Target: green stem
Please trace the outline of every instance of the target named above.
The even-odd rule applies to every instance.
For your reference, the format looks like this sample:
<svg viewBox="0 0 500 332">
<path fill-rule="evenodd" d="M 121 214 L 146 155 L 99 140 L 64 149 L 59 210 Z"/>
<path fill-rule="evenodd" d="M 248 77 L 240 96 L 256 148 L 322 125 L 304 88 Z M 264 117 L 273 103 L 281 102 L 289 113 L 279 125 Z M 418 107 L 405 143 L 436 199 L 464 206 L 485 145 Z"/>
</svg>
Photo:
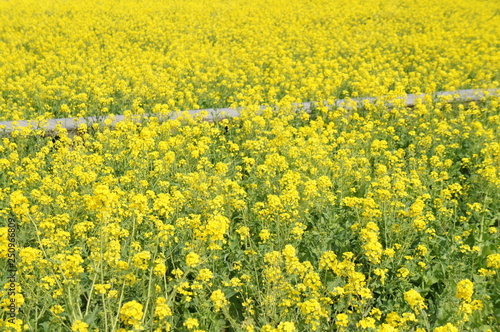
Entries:
<svg viewBox="0 0 500 332">
<path fill-rule="evenodd" d="M 120 310 L 122 303 L 124 295 L 125 279 L 124 279 L 122 283 L 122 284 L 119 301 L 118 302 L 118 309 L 114 320 L 113 321 L 112 327 L 112 331 L 116 331 L 116 324 L 118 323 L 119 319 Z M 134 238 L 136 227 L 136 221 L 134 217 L 133 222 L 133 224 L 132 233 L 130 238 L 131 242 Z M 131 256 L 130 254 L 127 263 L 130 266 Z"/>
<path fill-rule="evenodd" d="M 148 291 L 146 303 L 144 307 L 144 312 L 142 320 L 142 323 L 143 325 L 147 314 L 149 303 L 151 296 L 151 288 L 153 277 L 152 278 L 154 268 L 151 268 L 150 271 L 148 286 Z M 153 258 L 153 262 L 155 260 L 156 256 Z"/>
</svg>

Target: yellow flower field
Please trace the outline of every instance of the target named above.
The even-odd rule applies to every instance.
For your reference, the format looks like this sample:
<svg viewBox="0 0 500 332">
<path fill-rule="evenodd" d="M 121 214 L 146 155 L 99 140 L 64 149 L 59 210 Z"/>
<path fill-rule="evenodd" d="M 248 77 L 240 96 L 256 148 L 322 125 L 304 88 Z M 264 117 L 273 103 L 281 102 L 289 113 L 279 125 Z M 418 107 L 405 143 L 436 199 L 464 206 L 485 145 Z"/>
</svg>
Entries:
<svg viewBox="0 0 500 332">
<path fill-rule="evenodd" d="M 374 330 L 381 331 L 486 331 L 498 326 L 500 293 L 500 235 L 499 231 L 500 191 L 499 97 L 468 104 L 422 103 L 415 108 L 374 106 L 355 111 L 320 107 L 310 114 L 285 108 L 265 110 L 261 115 L 246 109 L 241 117 L 212 123 L 186 117 L 162 122 L 152 119 L 141 124 L 131 118 L 113 128 L 81 125 L 75 136 L 61 129 L 57 141 L 34 130 L 19 130 L 1 140 L 1 218 L 16 220 L 17 275 L 15 297 L 8 295 L 8 281 L 3 292 L 4 325 L 31 331 L 195 331 L 332 331 Z M 8 305 L 11 298 L 20 306 L 14 326 L 8 321 Z M 2 231 L 2 253 L 7 253 L 7 226 Z M 7 269 L 5 254 L 0 264 Z"/>
<path fill-rule="evenodd" d="M 88 0 L 10 0 L 0 2 L 0 120 L 14 120 L 41 117 L 68 117 L 111 113 L 122 114 L 127 109 L 139 111 L 181 110 L 274 103 L 289 97 L 295 101 L 304 101 L 361 96 L 376 96 L 390 92 L 411 93 L 468 88 L 497 88 L 500 84 L 500 55 L 498 46 L 500 18 L 500 5 L 498 1 L 472 0 L 425 0 L 419 1 L 385 0 L 352 1 L 300 0 L 172 0 L 168 1 L 152 0 Z"/>
<path fill-rule="evenodd" d="M 298 101 L 332 101 L 340 97 L 377 96 L 469 88 L 480 89 L 499 88 L 499 3 L 494 1 L 249 1 L 52 1 L 0 1 L 0 116 L 1 120 L 124 114 L 127 120 L 110 127 L 111 119 L 70 132 L 60 127 L 53 133 L 24 128 L 0 134 L 0 278 L 0 331 L 173 331 L 192 332 L 211 331 L 280 332 L 303 331 L 500 331 L 500 97 L 491 94 L 474 103 L 426 99 L 411 108 L 397 103 L 391 108 L 381 102 L 360 107 L 315 106 L 310 113 L 290 105 Z M 211 122 L 186 114 L 169 120 L 170 111 L 225 106 L 243 107 L 240 117 Z M 146 120 L 136 114 L 158 113 Z M 260 104 L 273 105 L 260 111 Z"/>
</svg>

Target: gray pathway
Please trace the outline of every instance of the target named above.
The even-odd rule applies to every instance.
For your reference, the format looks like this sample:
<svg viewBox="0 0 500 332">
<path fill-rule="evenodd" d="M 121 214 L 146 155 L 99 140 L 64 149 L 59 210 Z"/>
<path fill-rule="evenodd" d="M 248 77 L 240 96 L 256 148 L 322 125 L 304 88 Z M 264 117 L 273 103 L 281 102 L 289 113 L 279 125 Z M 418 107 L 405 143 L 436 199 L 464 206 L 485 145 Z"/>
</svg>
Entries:
<svg viewBox="0 0 500 332">
<path fill-rule="evenodd" d="M 34 129 L 43 128 L 48 131 L 54 130 L 58 124 L 70 131 L 74 130 L 82 123 L 90 124 L 103 121 L 106 117 L 88 117 L 84 118 L 62 118 L 50 119 L 43 125 L 37 121 L 26 120 L 20 121 L 4 121 L 0 122 L 0 132 L 10 132 L 15 128 L 30 127 Z M 444 97 L 451 96 L 450 101 L 477 101 L 488 95 L 500 96 L 500 89 L 478 90 L 469 89 L 467 90 L 462 90 L 442 92 L 438 92 L 433 95 L 433 100 L 438 100 Z M 186 111 L 192 115 L 198 114 L 204 111 L 208 113 L 204 120 L 211 121 L 223 117 L 238 117 L 241 109 L 221 108 L 217 109 L 192 110 Z M 353 110 L 355 104 L 358 108 L 363 106 L 366 101 L 371 102 L 387 99 L 383 97 L 381 98 L 366 98 L 340 99 L 335 101 L 335 106 Z M 396 98 L 396 100 L 404 99 L 405 106 L 414 106 L 418 99 L 424 99 L 426 94 L 410 94 L 405 97 Z M 309 112 L 313 107 L 315 102 L 306 102 L 294 105 L 298 108 Z M 113 124 L 124 120 L 124 115 L 116 115 L 113 120 Z M 395 103 L 395 99 L 385 102 L 389 107 Z M 174 119 L 180 116 L 180 112 L 173 115 L 169 118 Z M 144 116 L 145 118 L 155 116 L 154 114 L 149 114 Z M 262 110 L 266 106 L 261 106 Z"/>
</svg>

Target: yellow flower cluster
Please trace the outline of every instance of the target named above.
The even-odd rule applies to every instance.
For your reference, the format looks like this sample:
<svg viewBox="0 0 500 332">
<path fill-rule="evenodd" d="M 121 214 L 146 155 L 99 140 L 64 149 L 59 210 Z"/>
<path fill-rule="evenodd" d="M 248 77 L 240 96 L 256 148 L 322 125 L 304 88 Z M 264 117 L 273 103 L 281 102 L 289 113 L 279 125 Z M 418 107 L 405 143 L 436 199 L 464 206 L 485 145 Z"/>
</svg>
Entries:
<svg viewBox="0 0 500 332">
<path fill-rule="evenodd" d="M 210 300 L 213 302 L 214 306 L 214 310 L 217 312 L 224 308 L 229 304 L 224 294 L 221 290 L 217 290 L 211 293 Z"/>
<path fill-rule="evenodd" d="M 463 316 L 463 321 L 468 321 L 475 310 L 480 312 L 483 308 L 483 304 L 481 300 L 471 300 L 474 293 L 474 285 L 472 281 L 468 279 L 465 279 L 458 282 L 455 296 L 462 300 L 460 304 L 459 311 Z"/>
<path fill-rule="evenodd" d="M 132 325 L 135 327 L 139 326 L 143 315 L 143 305 L 134 300 L 125 303 L 120 310 L 120 317 L 123 322 L 128 325 Z"/>
<path fill-rule="evenodd" d="M 417 314 L 422 310 L 427 308 L 427 306 L 424 302 L 424 298 L 419 294 L 419 292 L 414 289 L 412 289 L 404 293 L 404 298 L 405 300 Z"/>
<path fill-rule="evenodd" d="M 363 243 L 363 248 L 367 257 L 369 261 L 375 264 L 379 264 L 382 254 L 382 245 L 378 241 L 379 228 L 375 223 L 369 222 L 360 232 L 360 236 Z"/>
</svg>

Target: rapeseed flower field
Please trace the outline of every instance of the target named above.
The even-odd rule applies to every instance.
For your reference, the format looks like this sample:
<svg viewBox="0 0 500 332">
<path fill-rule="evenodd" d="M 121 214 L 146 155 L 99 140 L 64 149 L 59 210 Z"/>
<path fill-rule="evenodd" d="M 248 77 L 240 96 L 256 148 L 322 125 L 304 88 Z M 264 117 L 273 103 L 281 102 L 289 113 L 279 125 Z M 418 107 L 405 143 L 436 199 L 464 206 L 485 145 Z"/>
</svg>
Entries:
<svg viewBox="0 0 500 332">
<path fill-rule="evenodd" d="M 500 80 L 500 56 L 498 46 L 500 18 L 498 1 L 472 0 L 429 0 L 417 1 L 399 0 L 335 1 L 317 0 L 210 0 L 177 0 L 173 1 L 147 0 L 91 0 L 87 1 L 45 0 L 0 0 L 0 120 L 15 120 L 41 117 L 54 118 L 108 114 L 122 114 L 126 110 L 151 112 L 276 103 L 290 98 L 297 102 L 361 96 L 377 96 L 391 92 L 408 93 L 443 91 L 470 88 L 498 88 Z"/>
<path fill-rule="evenodd" d="M 106 119 L 100 123 L 80 125 L 73 133 L 59 126 L 52 135 L 40 129 L 20 128 L 0 136 L 0 267 L 3 271 L 0 292 L 0 328 L 6 331 L 181 331 L 185 332 L 234 331 L 290 332 L 295 331 L 499 331 L 500 321 L 500 99 L 496 93 L 470 103 L 431 98 L 436 90 L 499 88 L 499 2 L 489 1 L 247 1 L 42 1 L 0 1 L 0 119 L 9 120 L 96 115 Z M 368 96 L 391 98 L 420 91 L 430 93 L 412 108 L 399 103 L 367 103 L 362 107 L 333 106 L 335 99 Z M 172 120 L 171 111 L 226 106 L 242 107 L 240 117 L 208 122 L 185 113 Z M 309 112 L 291 104 L 308 100 L 323 101 Z M 124 114 L 126 120 L 111 126 L 113 114 Z"/>
</svg>

